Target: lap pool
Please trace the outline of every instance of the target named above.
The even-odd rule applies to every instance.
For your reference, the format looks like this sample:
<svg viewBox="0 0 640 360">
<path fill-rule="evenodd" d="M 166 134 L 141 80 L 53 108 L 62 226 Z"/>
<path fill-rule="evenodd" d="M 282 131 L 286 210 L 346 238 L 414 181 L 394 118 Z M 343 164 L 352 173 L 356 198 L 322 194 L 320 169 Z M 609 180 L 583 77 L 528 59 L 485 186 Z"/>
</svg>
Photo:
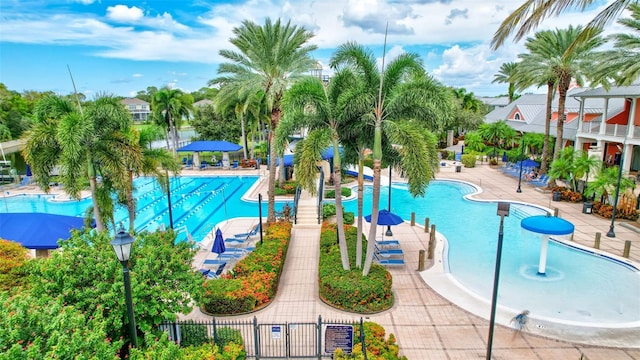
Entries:
<svg viewBox="0 0 640 360">
<path fill-rule="evenodd" d="M 536 275 L 539 257 L 540 243 L 537 237 L 529 236 L 520 229 L 520 220 L 529 216 L 545 214 L 545 210 L 532 206 L 512 203 L 510 214 L 505 220 L 503 250 L 499 289 L 498 304 L 518 312 L 528 308 L 535 317 L 588 326 L 640 326 L 640 271 L 633 266 L 612 258 L 599 255 L 557 242 L 549 241 L 547 277 Z M 464 196 L 476 192 L 476 188 L 468 184 L 451 181 L 432 181 L 424 197 L 415 199 L 410 196 L 404 184 L 392 184 L 392 211 L 409 221 L 411 212 L 415 212 L 417 220 L 427 217 L 447 239 L 448 243 L 444 256 L 445 268 L 464 288 L 475 296 L 490 302 L 492 291 L 496 254 L 498 231 L 500 219 L 496 214 L 496 203 L 468 200 Z M 365 187 L 364 209 L 370 209 L 372 187 Z M 382 206 L 386 207 L 388 187 L 382 186 L 380 198 Z M 344 203 L 347 210 L 357 212 L 357 201 L 351 200 Z"/>
<path fill-rule="evenodd" d="M 218 222 L 237 217 L 258 217 L 258 202 L 245 201 L 241 197 L 257 183 L 258 176 L 235 176 L 189 177 L 171 177 L 172 216 L 175 229 L 187 229 L 196 241 L 201 241 Z M 168 228 L 169 218 L 167 197 L 154 178 L 141 177 L 134 179 L 134 196 L 137 200 L 137 205 L 135 225 L 136 231 L 148 230 L 153 231 L 163 224 Z M 4 205 L 0 205 L 0 212 L 33 212 L 48 213 L 82 217 L 86 209 L 92 205 L 91 199 L 73 200 L 54 195 L 21 195 L 18 188 L 10 191 L 19 195 L 3 198 Z M 126 208 L 116 205 L 115 219 L 116 223 L 121 222 L 127 227 L 129 222 Z M 263 215 L 266 216 L 267 202 L 263 201 Z M 178 240 L 186 239 L 186 233 L 180 233 Z M 284 204 L 276 204 L 276 210 Z"/>
</svg>

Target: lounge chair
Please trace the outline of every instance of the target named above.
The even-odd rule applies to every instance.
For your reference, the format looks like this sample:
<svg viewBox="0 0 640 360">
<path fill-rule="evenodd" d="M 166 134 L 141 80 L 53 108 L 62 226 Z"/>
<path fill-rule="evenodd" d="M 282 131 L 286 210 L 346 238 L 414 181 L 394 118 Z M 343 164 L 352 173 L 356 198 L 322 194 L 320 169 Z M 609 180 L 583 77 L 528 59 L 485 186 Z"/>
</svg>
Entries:
<svg viewBox="0 0 640 360">
<path fill-rule="evenodd" d="M 549 176 L 545 174 L 543 174 L 537 179 L 535 179 L 529 182 L 531 184 L 535 186 L 542 187 L 546 186 L 549 180 Z"/>
<path fill-rule="evenodd" d="M 379 254 L 374 253 L 374 260 L 378 263 L 384 266 L 404 266 L 405 264 L 404 260 L 402 259 L 391 259 L 381 258 L 377 255 Z"/>
<path fill-rule="evenodd" d="M 234 238 L 242 240 L 246 240 L 246 238 L 254 236 L 260 231 L 260 225 L 258 222 L 249 232 L 245 233 L 236 234 L 235 233 Z"/>
<path fill-rule="evenodd" d="M 398 248 L 392 249 L 380 249 L 376 244 L 375 249 L 375 253 L 380 257 L 384 258 L 395 257 L 403 258 L 404 256 L 403 250 Z"/>
<path fill-rule="evenodd" d="M 222 273 L 223 273 L 224 269 L 226 266 L 226 262 L 224 262 L 219 265 L 215 272 L 209 272 L 207 275 L 207 279 L 215 279 L 219 278 Z"/>
<path fill-rule="evenodd" d="M 391 247 L 399 247 L 400 245 L 399 241 L 398 240 L 390 239 L 388 240 L 380 240 L 376 241 L 376 245 L 382 247 L 380 248 Z"/>
<path fill-rule="evenodd" d="M 232 164 L 231 169 L 238 169 L 239 165 L 239 163 L 236 159 Z"/>
</svg>

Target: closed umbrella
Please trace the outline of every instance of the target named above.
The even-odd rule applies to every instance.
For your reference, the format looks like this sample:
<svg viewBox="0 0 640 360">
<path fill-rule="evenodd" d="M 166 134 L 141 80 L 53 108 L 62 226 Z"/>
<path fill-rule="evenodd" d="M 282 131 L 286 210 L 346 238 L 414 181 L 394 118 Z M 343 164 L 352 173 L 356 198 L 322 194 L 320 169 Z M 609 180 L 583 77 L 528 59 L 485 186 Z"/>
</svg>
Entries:
<svg viewBox="0 0 640 360">
<path fill-rule="evenodd" d="M 216 231 L 216 235 L 213 244 L 212 248 L 212 252 L 219 254 L 226 252 L 226 248 L 222 233 L 219 227 Z"/>
</svg>

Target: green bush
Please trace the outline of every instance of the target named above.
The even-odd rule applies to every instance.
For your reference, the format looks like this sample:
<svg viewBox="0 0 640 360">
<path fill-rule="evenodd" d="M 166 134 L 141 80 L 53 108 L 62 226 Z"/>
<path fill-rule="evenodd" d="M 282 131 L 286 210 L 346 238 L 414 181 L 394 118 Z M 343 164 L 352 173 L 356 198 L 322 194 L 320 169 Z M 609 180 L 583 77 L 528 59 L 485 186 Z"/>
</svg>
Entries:
<svg viewBox="0 0 640 360">
<path fill-rule="evenodd" d="M 344 224 L 349 225 L 353 225 L 355 221 L 355 216 L 354 212 L 344 212 L 343 215 L 343 220 Z"/>
<path fill-rule="evenodd" d="M 323 219 L 326 219 L 332 216 L 336 215 L 336 207 L 334 203 L 324 203 L 323 206 L 322 210 L 323 212 Z"/>
<path fill-rule="evenodd" d="M 345 187 L 341 187 L 341 195 L 344 197 L 350 197 L 352 192 L 351 189 L 352 188 Z M 325 198 L 335 198 L 335 191 L 336 190 L 332 189 L 325 192 Z"/>
<path fill-rule="evenodd" d="M 228 327 L 223 327 L 216 330 L 216 339 L 215 343 L 220 349 L 224 349 L 228 344 L 232 343 L 240 346 L 244 351 L 244 341 L 241 334 L 240 330 L 235 329 Z"/>
<path fill-rule="evenodd" d="M 450 151 L 442 149 L 444 150 L 440 150 L 441 158 L 443 160 L 447 160 L 449 156 L 449 152 Z"/>
<path fill-rule="evenodd" d="M 368 359 L 401 360 L 408 360 L 405 356 L 399 356 L 399 348 L 396 342 L 395 336 L 391 333 L 386 339 L 384 327 L 376 323 L 370 322 L 364 322 L 364 328 L 367 358 Z M 354 325 L 354 337 L 353 352 L 350 354 L 345 354 L 340 350 L 336 350 L 332 359 L 343 360 L 363 360 L 362 347 L 360 339 L 360 326 Z"/>
<path fill-rule="evenodd" d="M 207 334 L 207 329 L 204 325 L 196 323 L 192 321 L 187 321 L 181 325 L 181 341 L 180 345 L 183 347 L 192 346 L 198 346 L 210 342 L 210 339 Z"/>
<path fill-rule="evenodd" d="M 362 313 L 373 313 L 389 309 L 393 305 L 394 299 L 391 289 L 392 285 L 392 278 L 387 269 L 378 264 L 372 264 L 368 277 L 363 277 L 360 269 L 354 267 L 349 271 L 345 271 L 342 267 L 339 247 L 336 243 L 336 225 L 323 223 L 320 242 L 319 280 L 320 286 L 320 297 L 327 303 L 335 307 L 346 311 Z M 350 263 L 355 264 L 356 248 L 356 228 L 346 225 L 345 232 L 350 260 Z M 366 249 L 366 240 L 362 247 Z"/>
<path fill-rule="evenodd" d="M 465 167 L 470 168 L 471 168 L 475 167 L 476 161 L 476 155 L 468 154 L 463 154 L 461 158 L 461 161 Z"/>
<path fill-rule="evenodd" d="M 277 195 L 294 195 L 297 185 L 298 185 L 296 181 L 290 180 L 289 181 L 285 181 L 284 185 L 280 188 L 276 182 L 275 193 Z"/>
<path fill-rule="evenodd" d="M 236 263 L 232 271 L 218 279 L 206 281 L 204 285 L 204 294 L 199 304 L 204 311 L 213 314 L 233 314 L 249 312 L 270 302 L 274 297 L 286 255 L 291 233 L 291 222 L 279 222 L 270 225 L 266 230 L 263 242 L 256 245 L 256 249 L 243 259 Z"/>
<path fill-rule="evenodd" d="M 283 189 L 276 187 L 274 191 L 275 196 L 282 196 L 287 195 L 287 191 Z"/>
</svg>

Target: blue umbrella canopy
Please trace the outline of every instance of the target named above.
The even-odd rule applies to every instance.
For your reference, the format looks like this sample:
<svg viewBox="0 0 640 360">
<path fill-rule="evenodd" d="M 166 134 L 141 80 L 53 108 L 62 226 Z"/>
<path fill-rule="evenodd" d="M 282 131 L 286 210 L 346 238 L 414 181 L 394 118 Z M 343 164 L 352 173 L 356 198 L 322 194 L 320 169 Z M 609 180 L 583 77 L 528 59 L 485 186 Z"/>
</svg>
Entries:
<svg viewBox="0 0 640 360">
<path fill-rule="evenodd" d="M 380 210 L 378 215 L 378 219 L 377 224 L 380 225 L 397 225 L 403 223 L 404 221 L 401 217 L 395 214 L 390 212 L 387 210 Z M 371 222 L 371 215 L 367 215 L 365 218 L 366 222 Z"/>
<path fill-rule="evenodd" d="M 58 240 L 65 240 L 71 237 L 71 229 L 82 229 L 84 225 L 84 219 L 79 217 L 52 214 L 38 213 L 4 213 L 0 215 L 0 238 L 6 239 L 18 242 L 23 246 L 29 249 L 35 249 L 46 250 L 58 248 Z"/>
<path fill-rule="evenodd" d="M 525 167 L 539 167 L 540 165 L 539 163 L 531 159 L 527 159 L 523 161 L 522 162 L 522 166 Z"/>
<path fill-rule="evenodd" d="M 212 252 L 219 254 L 220 254 L 226 251 L 226 248 L 222 233 L 219 227 L 216 231 L 216 235 L 213 243 Z"/>
<path fill-rule="evenodd" d="M 533 216 L 525 218 L 521 222 L 521 227 L 532 232 L 547 235 L 567 235 L 574 232 L 574 225 L 568 221 L 557 217 L 541 215 L 537 216 Z"/>
<path fill-rule="evenodd" d="M 237 144 L 225 141 L 195 141 L 183 147 L 182 147 L 177 150 L 179 152 L 196 152 L 209 151 L 230 152 L 239 151 L 243 147 Z"/>
</svg>

